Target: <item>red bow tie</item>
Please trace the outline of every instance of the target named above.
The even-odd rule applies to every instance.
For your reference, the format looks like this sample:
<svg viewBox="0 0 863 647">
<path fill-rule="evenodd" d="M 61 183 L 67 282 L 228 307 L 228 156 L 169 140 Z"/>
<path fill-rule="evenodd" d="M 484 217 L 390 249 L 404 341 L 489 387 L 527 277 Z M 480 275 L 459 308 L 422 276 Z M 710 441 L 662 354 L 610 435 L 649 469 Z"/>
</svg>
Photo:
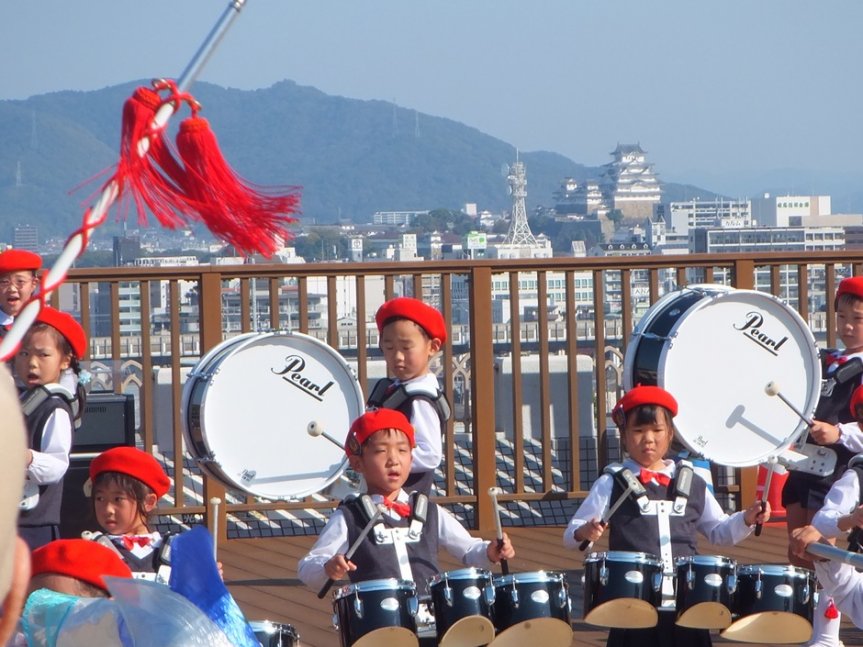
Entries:
<svg viewBox="0 0 863 647">
<path fill-rule="evenodd" d="M 837 355 L 833 354 L 830 358 L 827 363 L 827 368 L 838 367 L 850 360 L 848 357 L 843 355 Z"/>
<path fill-rule="evenodd" d="M 671 480 L 669 476 L 665 474 L 645 469 L 641 469 L 639 476 L 639 480 L 644 484 L 648 484 L 654 479 L 659 485 L 667 487 L 670 483 Z"/>
<path fill-rule="evenodd" d="M 409 517 L 411 513 L 411 509 L 409 504 L 397 501 L 392 501 L 384 497 L 383 501 L 383 505 L 403 518 Z"/>
<path fill-rule="evenodd" d="M 133 550 L 134 546 L 137 545 L 143 547 L 149 546 L 151 542 L 151 538 L 148 536 L 129 536 L 125 535 L 120 538 L 125 549 L 129 550 Z"/>
</svg>

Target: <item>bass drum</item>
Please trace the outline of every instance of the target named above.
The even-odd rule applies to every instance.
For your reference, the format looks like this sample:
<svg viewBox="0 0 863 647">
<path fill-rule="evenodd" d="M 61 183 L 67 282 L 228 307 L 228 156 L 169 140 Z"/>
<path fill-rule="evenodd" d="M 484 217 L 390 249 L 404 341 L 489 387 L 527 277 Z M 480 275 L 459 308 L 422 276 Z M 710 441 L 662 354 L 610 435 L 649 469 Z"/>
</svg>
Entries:
<svg viewBox="0 0 863 647">
<path fill-rule="evenodd" d="M 693 285 L 668 294 L 657 301 L 640 320 L 627 347 L 624 362 L 623 382 L 626 391 L 637 385 L 658 385 L 673 394 L 680 404 L 680 411 L 674 422 L 679 439 L 693 452 L 720 465 L 738 467 L 757 465 L 787 448 L 807 425 L 779 397 L 768 395 L 764 388 L 773 381 L 783 396 L 803 414 L 811 418 L 820 397 L 821 367 L 816 343 L 810 330 L 797 312 L 772 295 L 750 290 L 738 290 L 720 285 Z"/>
<path fill-rule="evenodd" d="M 307 431 L 312 423 L 337 439 L 345 436 L 353 420 L 365 411 L 361 388 L 352 370 L 335 350 L 310 336 L 289 332 L 246 333 L 217 345 L 201 359 L 189 375 L 182 395 L 181 414 L 187 447 L 202 469 L 225 485 L 262 498 L 279 500 L 300 498 L 319 492 L 338 479 L 348 465 L 344 450 L 325 439 L 311 436 Z"/>
</svg>

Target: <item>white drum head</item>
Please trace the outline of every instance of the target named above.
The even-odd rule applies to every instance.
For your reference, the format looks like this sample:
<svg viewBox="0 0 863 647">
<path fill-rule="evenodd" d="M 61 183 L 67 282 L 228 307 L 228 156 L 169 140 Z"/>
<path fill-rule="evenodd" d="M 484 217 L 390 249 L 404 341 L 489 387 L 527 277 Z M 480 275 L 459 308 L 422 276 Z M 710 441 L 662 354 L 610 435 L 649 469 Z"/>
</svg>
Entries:
<svg viewBox="0 0 863 647">
<path fill-rule="evenodd" d="M 309 435 L 308 428 L 312 423 L 342 442 L 352 421 L 364 411 L 362 392 L 353 372 L 338 353 L 318 340 L 299 333 L 272 332 L 247 334 L 223 342 L 204 356 L 189 376 L 183 393 L 182 416 L 188 449 L 207 471 L 225 484 L 262 498 L 275 499 L 300 498 L 320 491 L 339 477 L 347 464 L 344 451 L 326 439 Z"/>
<path fill-rule="evenodd" d="M 798 313 L 771 295 L 749 290 L 733 290 L 706 296 L 683 313 L 672 328 L 659 356 L 656 382 L 677 398 L 680 407 L 675 426 L 679 437 L 689 449 L 718 464 L 729 466 L 747 466 L 759 464 L 788 447 L 794 438 L 807 426 L 794 411 L 777 396 L 768 395 L 764 388 L 772 381 L 778 386 L 781 394 L 806 416 L 811 417 L 819 400 L 821 373 L 815 339 Z"/>
</svg>

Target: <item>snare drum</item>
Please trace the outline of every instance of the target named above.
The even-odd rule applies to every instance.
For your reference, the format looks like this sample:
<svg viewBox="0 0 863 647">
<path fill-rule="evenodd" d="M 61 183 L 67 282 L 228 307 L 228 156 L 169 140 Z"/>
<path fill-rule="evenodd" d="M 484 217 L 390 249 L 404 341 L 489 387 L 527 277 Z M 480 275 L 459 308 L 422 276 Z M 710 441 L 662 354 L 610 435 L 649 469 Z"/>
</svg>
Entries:
<svg viewBox="0 0 863 647">
<path fill-rule="evenodd" d="M 722 556 L 696 555 L 675 559 L 677 624 L 684 627 L 706 629 L 724 629 L 731 624 L 731 611 L 733 604 L 733 597 L 737 586 L 735 561 Z"/>
<path fill-rule="evenodd" d="M 461 647 L 472 647 L 489 644 L 494 636 L 494 626 L 490 619 L 491 609 L 495 596 L 495 591 L 491 573 L 485 570 L 474 568 L 467 568 L 438 574 L 428 579 L 428 589 L 432 599 L 438 644 L 444 647 L 451 645 L 457 645 Z"/>
<path fill-rule="evenodd" d="M 584 621 L 589 624 L 605 627 L 630 629 L 654 627 L 658 620 L 658 609 L 662 600 L 662 561 L 655 556 L 647 553 L 621 551 L 590 553 L 585 560 L 584 575 Z"/>
<path fill-rule="evenodd" d="M 339 478 L 348 463 L 344 451 L 324 438 L 310 436 L 308 430 L 310 422 L 339 437 L 364 410 L 362 391 L 351 369 L 338 353 L 318 340 L 298 332 L 245 333 L 219 344 L 203 357 L 189 375 L 183 391 L 181 414 L 187 448 L 205 471 L 225 485 L 267 499 L 300 498 L 320 491 Z"/>
<path fill-rule="evenodd" d="M 656 302 L 639 321 L 625 355 L 623 382 L 627 391 L 637 384 L 661 386 L 675 395 L 682 405 L 674 425 L 681 440 L 692 452 L 724 466 L 752 466 L 763 462 L 787 447 L 806 426 L 793 410 L 779 399 L 764 392 L 767 384 L 774 381 L 781 385 L 781 394 L 806 416 L 812 417 L 820 395 L 821 369 L 816 343 L 808 327 L 797 312 L 770 294 L 718 285 L 695 285 L 667 294 Z"/>
<path fill-rule="evenodd" d="M 266 621 L 249 621 L 249 624 L 262 647 L 294 647 L 299 645 L 299 636 L 293 626 L 288 624 L 272 623 L 274 622 Z"/>
<path fill-rule="evenodd" d="M 357 583 L 345 586 L 335 591 L 333 605 L 335 613 L 334 623 L 339 632 L 342 647 L 376 647 L 381 644 L 396 647 L 418 647 L 416 614 L 419 608 L 415 582 L 391 578 Z"/>
<path fill-rule="evenodd" d="M 572 644 L 571 603 L 565 574 L 551 571 L 539 571 L 510 574 L 494 578 L 494 600 L 492 610 L 493 621 L 498 634 L 493 643 L 494 647 L 521 647 L 532 643 L 546 647 L 568 647 Z"/>
<path fill-rule="evenodd" d="M 813 571 L 787 565 L 757 564 L 740 566 L 737 570 L 738 587 L 733 607 L 734 613 L 740 616 L 720 635 L 734 641 L 775 644 L 784 643 L 804 643 L 811 639 L 814 605 L 815 583 Z"/>
</svg>

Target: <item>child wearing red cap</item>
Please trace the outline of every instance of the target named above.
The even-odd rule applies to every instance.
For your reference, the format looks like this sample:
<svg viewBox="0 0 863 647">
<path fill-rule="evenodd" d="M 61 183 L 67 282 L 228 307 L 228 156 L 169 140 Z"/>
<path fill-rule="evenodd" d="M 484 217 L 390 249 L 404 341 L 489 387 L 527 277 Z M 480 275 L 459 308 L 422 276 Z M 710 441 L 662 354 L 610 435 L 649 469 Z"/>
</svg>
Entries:
<svg viewBox="0 0 863 647">
<path fill-rule="evenodd" d="M 675 558 L 696 554 L 698 532 L 714 544 L 736 544 L 748 537 L 755 523 L 762 523 L 769 518 L 769 504 L 763 513 L 759 502 L 729 516 L 723 511 L 703 480 L 686 461 L 675 462 L 666 458 L 674 433 L 672 420 L 679 408 L 672 394 L 657 386 L 636 386 L 623 396 L 612 411 L 612 418 L 620 430 L 621 440 L 628 456 L 622 465 L 610 465 L 597 480 L 569 523 L 564 534 L 564 545 L 574 549 L 584 541 L 596 542 L 609 527 L 609 550 L 651 553 L 661 559 L 663 567 L 663 602 L 657 626 L 649 629 L 610 629 L 608 646 L 657 647 L 691 647 L 712 645 L 708 630 L 679 627 L 675 625 L 673 577 Z M 631 475 L 643 484 L 645 491 L 633 494 L 626 491 L 623 475 Z M 621 498 L 625 499 L 612 517 L 603 523 L 603 516 Z"/>
<path fill-rule="evenodd" d="M 36 273 L 42 266 L 42 258 L 37 254 L 24 250 L 10 249 L 0 253 L 0 339 L 4 335 L 24 306 L 29 300 L 38 286 L 38 281 Z"/>
<path fill-rule="evenodd" d="M 128 564 L 137 578 L 154 580 L 167 584 L 170 573 L 170 568 L 166 548 L 169 542 L 157 531 L 151 531 L 148 520 L 159 499 L 170 490 L 170 480 L 159 462 L 150 454 L 133 447 L 116 447 L 103 452 L 92 461 L 89 470 L 89 489 L 95 518 L 103 532 L 84 534 L 86 538 L 100 543 L 110 548 Z"/>
<path fill-rule="evenodd" d="M 101 545 L 82 539 L 59 539 L 51 542 L 33 552 L 31 579 L 29 589 L 30 593 L 42 588 L 79 597 L 107 597 L 109 593 L 103 576 L 131 578 L 132 574 L 129 568 L 115 552 Z"/>
<path fill-rule="evenodd" d="M 389 378 L 377 381 L 366 403 L 370 407 L 395 409 L 406 415 L 416 431 L 416 446 L 410 475 L 405 485 L 408 491 L 417 491 L 429 495 L 434 479 L 434 474 L 443 457 L 442 438 L 451 409 L 439 386 L 437 378 L 429 369 L 429 363 L 441 349 L 447 338 L 446 324 L 439 311 L 417 299 L 406 297 L 399 297 L 385 302 L 376 313 L 376 321 L 379 332 L 379 345 L 384 354 Z"/>
<path fill-rule="evenodd" d="M 329 578 L 336 581 L 348 576 L 352 582 L 388 578 L 416 581 L 419 591 L 425 592 L 427 579 L 438 572 L 438 549 L 443 548 L 466 565 L 487 568 L 494 562 L 514 557 L 514 550 L 506 534 L 502 545 L 472 537 L 448 511 L 435 504 L 429 504 L 426 496 L 420 493 L 409 494 L 402 488 L 410 471 L 412 450 L 415 446 L 414 429 L 403 414 L 395 410 L 377 409 L 363 414 L 352 424 L 345 446 L 352 467 L 365 477 L 369 498 L 359 497 L 344 500 L 327 523 L 311 551 L 299 561 L 298 576 L 307 585 L 318 590 Z M 374 514 L 377 506 L 384 506 L 380 519 L 349 561 L 344 555 Z"/>
<path fill-rule="evenodd" d="M 62 480 L 68 468 L 75 412 L 82 410 L 85 397 L 84 389 L 79 386 L 74 393 L 60 384 L 63 371 L 70 369 L 76 373 L 80 370 L 79 360 L 86 351 L 86 336 L 81 326 L 70 315 L 45 306 L 25 335 L 13 362 L 17 382 L 21 391 L 20 399 L 28 434 L 27 480 L 19 523 L 19 533 L 33 550 L 59 537 L 60 510 L 62 495 Z"/>
<path fill-rule="evenodd" d="M 825 502 L 825 498 L 831 487 L 843 473 L 854 454 L 863 451 L 863 432 L 853 423 L 854 419 L 849 406 L 852 394 L 863 378 L 863 276 L 844 278 L 839 284 L 834 301 L 837 336 L 845 347 L 841 350 L 822 351 L 822 393 L 814 414 L 807 441 L 828 449 L 836 454 L 836 466 L 831 474 L 822 476 L 796 471 L 790 472 L 783 488 L 782 503 L 786 510 L 789 541 L 794 530 L 812 523 L 815 515 Z M 829 596 L 820 596 L 814 614 L 812 647 L 836 647 L 840 645 L 839 632 L 841 618 L 834 608 Z M 794 565 L 812 569 L 814 563 L 789 549 L 789 559 Z"/>
</svg>

